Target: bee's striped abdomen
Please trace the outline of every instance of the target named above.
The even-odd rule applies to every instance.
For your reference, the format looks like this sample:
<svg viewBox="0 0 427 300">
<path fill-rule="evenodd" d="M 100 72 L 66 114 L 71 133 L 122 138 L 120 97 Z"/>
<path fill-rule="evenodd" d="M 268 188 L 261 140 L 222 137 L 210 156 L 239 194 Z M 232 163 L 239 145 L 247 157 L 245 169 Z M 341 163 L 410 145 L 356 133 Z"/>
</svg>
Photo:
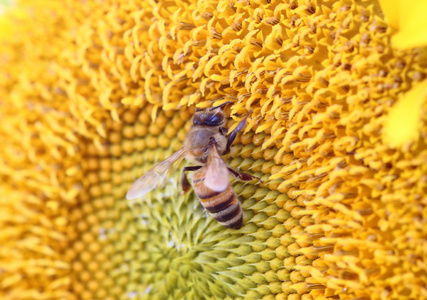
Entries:
<svg viewBox="0 0 427 300">
<path fill-rule="evenodd" d="M 226 190 L 222 192 L 213 191 L 205 186 L 204 183 L 206 168 L 202 168 L 194 174 L 193 181 L 193 188 L 200 199 L 204 207 L 208 210 L 212 217 L 218 221 L 223 226 L 229 228 L 238 229 L 242 227 L 243 212 L 240 203 L 231 187 L 229 185 Z"/>
</svg>

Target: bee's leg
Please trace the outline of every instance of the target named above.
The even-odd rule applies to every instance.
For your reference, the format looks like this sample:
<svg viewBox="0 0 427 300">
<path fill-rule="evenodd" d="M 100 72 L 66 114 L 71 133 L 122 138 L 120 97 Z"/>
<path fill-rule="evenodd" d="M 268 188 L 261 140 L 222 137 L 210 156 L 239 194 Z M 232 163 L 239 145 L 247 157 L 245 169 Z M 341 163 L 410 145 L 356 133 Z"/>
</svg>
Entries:
<svg viewBox="0 0 427 300">
<path fill-rule="evenodd" d="M 239 172 L 229 167 L 228 168 L 229 172 L 237 179 L 243 181 L 250 181 L 254 179 L 256 179 L 261 183 L 263 183 L 263 181 L 259 178 L 255 176 L 246 173 L 240 172 Z"/>
<path fill-rule="evenodd" d="M 243 129 L 246 124 L 247 119 L 251 113 L 250 111 L 247 116 L 243 119 L 241 120 L 237 126 L 231 133 L 228 138 L 228 139 L 225 151 L 224 152 L 222 155 L 228 154 L 230 152 L 230 148 L 236 137 L 238 132 Z"/>
<path fill-rule="evenodd" d="M 184 193 L 185 193 L 190 189 L 191 185 L 189 182 L 185 173 L 187 171 L 195 171 L 201 168 L 201 166 L 188 166 L 183 168 L 181 176 L 181 184 L 183 192 Z"/>
</svg>

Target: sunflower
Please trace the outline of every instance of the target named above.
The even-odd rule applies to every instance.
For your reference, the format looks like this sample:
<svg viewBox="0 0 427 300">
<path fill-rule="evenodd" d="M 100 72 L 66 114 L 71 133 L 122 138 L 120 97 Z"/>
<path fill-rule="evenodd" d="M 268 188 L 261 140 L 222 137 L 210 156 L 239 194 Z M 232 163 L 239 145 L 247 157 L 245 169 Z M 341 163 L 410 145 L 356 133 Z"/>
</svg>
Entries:
<svg viewBox="0 0 427 300">
<path fill-rule="evenodd" d="M 426 74 L 427 62 L 423 2 L 375 1 L 290 0 L 136 1 L 131 0 L 41 1 L 24 0 L 9 4 L 0 15 L 0 143 L 0 299 L 284 299 L 295 300 L 330 299 L 427 299 L 427 219 Z M 182 146 L 194 109 L 216 106 L 231 100 L 226 112 L 230 131 L 251 110 L 246 126 L 224 159 L 230 166 L 261 178 L 264 183 L 231 181 L 244 210 L 244 224 L 240 230 L 225 229 L 207 214 L 194 192 L 180 195 L 179 169 L 172 173 L 166 185 L 132 202 L 124 198 L 133 181 Z"/>
</svg>

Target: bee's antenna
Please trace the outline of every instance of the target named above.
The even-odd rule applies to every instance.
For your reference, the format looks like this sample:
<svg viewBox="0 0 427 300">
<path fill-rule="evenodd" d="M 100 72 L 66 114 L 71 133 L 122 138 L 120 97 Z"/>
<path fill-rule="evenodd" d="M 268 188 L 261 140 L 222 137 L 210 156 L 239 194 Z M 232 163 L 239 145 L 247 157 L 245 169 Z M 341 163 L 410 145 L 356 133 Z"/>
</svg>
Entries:
<svg viewBox="0 0 427 300">
<path fill-rule="evenodd" d="M 218 108 L 222 108 L 226 105 L 232 102 L 230 101 L 226 101 L 228 102 L 225 102 L 215 107 L 213 107 L 209 109 L 210 111 L 214 110 Z"/>
</svg>

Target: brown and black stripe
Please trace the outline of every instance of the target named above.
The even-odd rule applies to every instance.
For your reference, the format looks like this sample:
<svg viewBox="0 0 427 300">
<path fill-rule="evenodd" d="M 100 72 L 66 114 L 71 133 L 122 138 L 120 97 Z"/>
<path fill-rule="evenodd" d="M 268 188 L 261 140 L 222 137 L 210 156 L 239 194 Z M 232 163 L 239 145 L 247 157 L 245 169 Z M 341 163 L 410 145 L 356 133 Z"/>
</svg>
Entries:
<svg viewBox="0 0 427 300">
<path fill-rule="evenodd" d="M 223 226 L 228 228 L 237 229 L 242 228 L 243 212 L 239 201 L 230 185 L 229 185 L 225 191 L 219 192 L 211 190 L 204 185 L 206 171 L 206 167 L 204 167 L 194 173 L 193 182 L 193 188 L 201 201 L 203 206 L 208 210 L 212 217 L 218 221 Z"/>
</svg>

